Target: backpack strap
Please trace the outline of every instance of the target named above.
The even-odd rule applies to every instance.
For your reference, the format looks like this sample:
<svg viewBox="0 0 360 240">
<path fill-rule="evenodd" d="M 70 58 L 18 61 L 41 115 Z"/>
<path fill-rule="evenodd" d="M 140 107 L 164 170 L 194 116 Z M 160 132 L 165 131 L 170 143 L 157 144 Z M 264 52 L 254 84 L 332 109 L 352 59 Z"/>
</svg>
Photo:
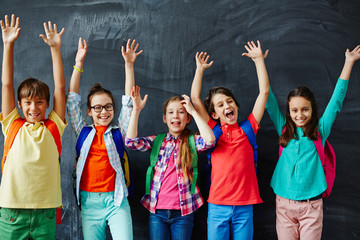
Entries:
<svg viewBox="0 0 360 240">
<path fill-rule="evenodd" d="M 216 139 L 215 142 L 217 143 L 222 134 L 223 134 L 220 124 L 216 124 L 212 130 L 214 134 Z M 216 145 L 215 146 L 211 148 L 207 151 L 208 165 L 212 164 L 211 163 L 211 154 L 214 150 Z"/>
<path fill-rule="evenodd" d="M 325 170 L 325 155 L 324 148 L 322 142 L 321 136 L 319 132 L 318 131 L 318 135 L 316 140 L 314 140 L 314 143 L 317 150 L 317 152 L 321 161 L 323 167 Z"/>
<path fill-rule="evenodd" d="M 44 124 L 48 130 L 49 130 L 53 137 L 57 146 L 58 151 L 59 155 L 59 159 L 60 159 L 62 147 L 62 144 L 60 134 L 56 124 L 51 120 L 49 119 L 45 119 L 44 122 Z"/>
<path fill-rule="evenodd" d="M 76 153 L 78 158 L 80 156 L 80 152 L 84 142 L 90 132 L 91 132 L 92 128 L 93 127 L 88 126 L 84 126 L 81 131 L 78 137 L 75 148 L 76 148 Z"/>
<path fill-rule="evenodd" d="M 113 128 L 111 131 L 113 138 L 114 141 L 117 149 L 117 151 L 121 160 L 122 159 L 124 158 L 124 152 L 125 150 L 123 142 L 121 133 L 119 128 Z"/>
<path fill-rule="evenodd" d="M 14 120 L 9 129 L 8 135 L 7 135 L 5 139 L 3 156 L 1 164 L 2 166 L 2 172 L 4 168 L 4 164 L 6 160 L 7 155 L 11 147 L 16 136 L 18 132 L 25 122 L 25 119 L 23 118 L 19 118 L 15 120 Z"/>
<path fill-rule="evenodd" d="M 254 161 L 255 167 L 256 173 L 257 171 L 258 156 L 257 151 L 258 147 L 256 143 L 256 136 L 251 124 L 249 120 L 247 119 L 246 119 L 239 123 L 239 125 L 245 133 L 250 143 L 253 148 Z"/>
<path fill-rule="evenodd" d="M 150 195 L 151 182 L 153 178 L 154 174 L 154 168 L 158 160 L 161 145 L 166 135 L 166 133 L 162 133 L 164 134 L 158 134 L 155 139 L 153 143 L 153 144 L 150 156 L 150 165 L 147 170 L 146 177 L 145 195 Z"/>
<path fill-rule="evenodd" d="M 195 194 L 196 185 L 198 176 L 198 157 L 196 148 L 195 143 L 195 139 L 194 135 L 190 135 L 188 140 L 191 153 L 192 159 L 193 177 L 192 183 L 191 186 L 191 194 Z"/>
</svg>

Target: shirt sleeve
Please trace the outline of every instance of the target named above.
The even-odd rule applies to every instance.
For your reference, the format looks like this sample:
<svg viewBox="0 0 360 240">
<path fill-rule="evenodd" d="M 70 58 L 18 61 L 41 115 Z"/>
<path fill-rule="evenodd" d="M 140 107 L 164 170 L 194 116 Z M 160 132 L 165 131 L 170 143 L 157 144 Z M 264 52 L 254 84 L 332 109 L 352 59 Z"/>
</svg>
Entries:
<svg viewBox="0 0 360 240">
<path fill-rule="evenodd" d="M 125 140 L 125 146 L 126 146 L 130 149 L 136 150 L 139 151 L 147 151 L 151 149 L 154 141 L 156 137 L 156 135 L 151 135 L 153 136 L 143 137 L 138 137 L 131 139 L 126 137 Z"/>
<path fill-rule="evenodd" d="M 122 137 L 123 137 L 123 141 L 125 141 L 126 134 L 130 119 L 131 112 L 133 107 L 131 97 L 127 95 L 123 95 L 122 98 L 122 106 L 120 114 L 118 120 L 121 133 Z"/>
<path fill-rule="evenodd" d="M 82 115 L 82 112 L 80 108 L 81 96 L 78 94 L 74 92 L 69 92 L 67 96 L 67 100 L 66 104 L 67 108 L 67 112 L 69 117 L 70 123 L 75 133 L 76 137 L 78 137 L 82 129 L 86 124 L 85 120 Z"/>
<path fill-rule="evenodd" d="M 54 110 L 52 110 L 49 115 L 48 118 L 53 121 L 56 125 L 58 129 L 60 136 L 61 138 L 62 136 L 64 131 L 67 125 L 66 119 L 65 122 L 63 121 L 62 120 Z"/>
<path fill-rule="evenodd" d="M 21 117 L 18 112 L 17 108 L 15 107 L 11 113 L 4 119 L 3 120 L 3 115 L 4 114 L 0 113 L 0 121 L 2 125 L 2 131 L 5 137 L 7 136 L 9 130 L 12 123 L 17 119 Z"/>
<path fill-rule="evenodd" d="M 211 148 L 215 146 L 216 142 L 215 141 L 212 143 L 208 143 L 200 136 L 202 135 L 194 135 L 195 141 L 195 146 L 198 152 L 201 152 Z"/>
<path fill-rule="evenodd" d="M 254 113 L 250 113 L 250 114 L 247 119 L 248 119 L 252 127 L 255 134 L 256 136 L 258 129 L 260 129 L 260 124 L 258 124 L 253 114 Z"/>
<path fill-rule="evenodd" d="M 286 121 L 285 117 L 281 114 L 276 98 L 270 87 L 270 92 L 268 97 L 266 105 L 266 109 L 270 117 L 274 124 L 276 130 L 279 136 L 282 134 L 282 131 Z"/>
<path fill-rule="evenodd" d="M 344 99 L 345 98 L 348 86 L 348 80 L 338 79 L 337 83 L 334 90 L 333 94 L 322 116 L 319 121 L 319 131 L 322 138 L 323 143 L 323 145 L 326 140 L 330 134 L 331 128 L 336 118 L 342 107 Z"/>
</svg>

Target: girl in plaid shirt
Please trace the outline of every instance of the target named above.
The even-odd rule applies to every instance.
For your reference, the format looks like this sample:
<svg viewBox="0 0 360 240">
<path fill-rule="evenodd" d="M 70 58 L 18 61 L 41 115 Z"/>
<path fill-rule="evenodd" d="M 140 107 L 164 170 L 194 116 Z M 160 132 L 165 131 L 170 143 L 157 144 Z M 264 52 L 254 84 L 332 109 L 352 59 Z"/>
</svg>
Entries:
<svg viewBox="0 0 360 240">
<path fill-rule="evenodd" d="M 145 195 L 140 202 L 150 211 L 149 224 L 149 231 L 150 239 L 158 240 L 163 239 L 182 240 L 191 238 L 193 223 L 193 212 L 199 208 L 204 202 L 197 186 L 194 194 L 191 194 L 192 173 L 191 154 L 188 139 L 190 132 L 186 127 L 193 117 L 199 129 L 200 135 L 195 135 L 195 146 L 198 152 L 208 149 L 214 146 L 215 137 L 211 129 L 196 111 L 190 102 L 190 98 L 185 95 L 172 97 L 165 102 L 163 114 L 163 121 L 168 127 L 169 131 L 163 141 L 159 152 L 159 156 L 155 168 L 150 190 L 150 195 Z M 125 142 L 127 147 L 141 151 L 151 151 L 156 135 L 145 137 L 137 137 L 138 131 L 138 123 L 139 115 L 145 104 L 147 99 L 147 95 L 141 100 L 140 87 L 134 87 L 131 92 L 131 96 L 133 103 L 133 108 Z"/>
<path fill-rule="evenodd" d="M 84 141 L 79 156 L 76 169 L 76 190 L 78 203 L 81 202 L 81 210 L 82 224 L 84 239 L 106 239 L 105 228 L 108 223 L 111 233 L 113 239 L 125 239 L 129 240 L 133 239 L 132 222 L 129 203 L 127 199 L 128 193 L 122 168 L 119 155 L 116 148 L 111 130 L 119 128 L 121 132 L 123 141 L 129 121 L 132 108 L 130 92 L 134 85 L 134 70 L 133 66 L 137 57 L 142 51 L 136 52 L 139 45 L 134 41 L 128 40 L 126 48 L 122 47 L 122 54 L 125 61 L 125 96 L 121 99 L 123 104 L 119 118 L 119 125 L 112 125 L 111 123 L 114 117 L 114 98 L 111 92 L 103 88 L 98 84 L 94 84 L 87 98 L 87 114 L 94 120 L 92 125 L 87 126 L 82 114 L 80 107 L 81 99 L 79 93 L 80 77 L 87 48 L 86 41 L 80 38 L 73 73 L 71 78 L 67 103 L 68 113 L 72 127 L 77 137 L 79 136 L 84 127 L 89 127 L 91 130 Z"/>
</svg>

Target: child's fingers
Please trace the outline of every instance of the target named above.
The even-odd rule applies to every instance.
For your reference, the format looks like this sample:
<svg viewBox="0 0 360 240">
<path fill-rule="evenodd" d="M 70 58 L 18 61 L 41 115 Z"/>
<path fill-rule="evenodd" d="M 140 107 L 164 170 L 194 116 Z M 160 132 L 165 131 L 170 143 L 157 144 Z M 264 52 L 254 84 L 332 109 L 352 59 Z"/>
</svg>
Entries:
<svg viewBox="0 0 360 240">
<path fill-rule="evenodd" d="M 256 48 L 256 46 L 254 42 L 252 40 L 251 42 L 251 46 L 254 48 Z"/>
<path fill-rule="evenodd" d="M 261 48 L 261 45 L 259 40 L 257 40 L 258 48 Z"/>
<path fill-rule="evenodd" d="M 8 15 L 5 15 L 5 24 L 6 28 L 9 27 L 9 20 Z"/>
<path fill-rule="evenodd" d="M 139 56 L 143 51 L 144 50 L 140 50 L 137 54 L 136 52 L 136 56 Z"/>
<path fill-rule="evenodd" d="M 126 46 L 126 52 L 130 47 L 130 43 L 131 39 L 128 39 Z"/>
<path fill-rule="evenodd" d="M 356 51 L 360 50 L 360 45 L 359 45 L 355 47 L 354 50 L 355 51 Z"/>
<path fill-rule="evenodd" d="M 147 101 L 148 97 L 148 95 L 147 93 L 144 97 L 144 99 L 142 101 L 143 105 L 145 105 Z"/>
<path fill-rule="evenodd" d="M 213 65 L 214 61 L 212 61 L 209 63 L 209 67 L 211 67 Z"/>
<path fill-rule="evenodd" d="M 53 24 L 53 28 L 55 33 L 57 33 L 57 25 L 55 24 Z"/>
<path fill-rule="evenodd" d="M 19 16 L 18 18 L 17 16 L 16 21 L 15 28 L 19 28 L 20 20 Z"/>
<path fill-rule="evenodd" d="M 195 59 L 198 59 L 199 56 L 199 52 L 196 52 Z"/>
<path fill-rule="evenodd" d="M 244 46 L 247 51 L 250 52 L 252 50 L 246 45 Z"/>
<path fill-rule="evenodd" d="M 45 33 L 48 34 L 49 32 L 48 26 L 47 25 L 45 21 L 43 24 Z"/>
<path fill-rule="evenodd" d="M 266 50 L 264 54 L 264 59 L 268 56 L 269 50 Z"/>
<path fill-rule="evenodd" d="M 78 44 L 78 49 L 82 49 L 83 48 L 82 39 L 83 38 L 79 37 Z"/>
<path fill-rule="evenodd" d="M 87 50 L 87 43 L 85 39 L 84 38 L 83 43 L 84 49 Z"/>
<path fill-rule="evenodd" d="M 65 30 L 65 28 L 61 28 L 63 29 L 58 33 L 61 37 L 62 36 Z M 56 25 L 55 24 L 55 26 L 56 26 Z"/>
<path fill-rule="evenodd" d="M 47 37 L 45 35 L 41 34 L 38 36 L 43 39 L 46 44 L 47 41 Z"/>
<path fill-rule="evenodd" d="M 135 43 L 136 42 L 135 39 L 134 39 L 131 44 L 131 49 L 134 49 Z"/>
<path fill-rule="evenodd" d="M 206 59 L 205 57 L 205 62 L 207 62 L 210 56 L 211 55 L 207 55 Z"/>
<path fill-rule="evenodd" d="M 48 30 L 51 32 L 53 32 L 53 29 L 51 21 L 48 21 Z"/>
<path fill-rule="evenodd" d="M 2 30 L 6 28 L 5 27 L 3 20 L 0 20 L 0 23 Z"/>
<path fill-rule="evenodd" d="M 139 43 L 137 43 L 134 49 L 135 53 L 136 52 L 139 46 Z"/>
<path fill-rule="evenodd" d="M 11 27 L 14 27 L 15 25 L 15 14 L 12 14 L 11 17 Z"/>
</svg>

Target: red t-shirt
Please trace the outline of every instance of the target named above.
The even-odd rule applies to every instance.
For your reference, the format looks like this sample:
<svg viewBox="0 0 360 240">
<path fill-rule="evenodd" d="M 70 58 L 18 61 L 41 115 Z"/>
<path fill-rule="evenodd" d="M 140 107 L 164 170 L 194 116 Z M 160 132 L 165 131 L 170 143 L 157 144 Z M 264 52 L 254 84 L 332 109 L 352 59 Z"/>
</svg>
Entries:
<svg viewBox="0 0 360 240">
<path fill-rule="evenodd" d="M 262 203 L 259 192 L 257 178 L 254 164 L 253 149 L 247 138 L 247 137 L 243 130 L 239 127 L 237 123 L 233 125 L 228 125 L 221 122 L 221 128 L 223 132 L 211 156 L 211 163 L 212 167 L 211 176 L 211 184 L 208 202 L 213 204 L 224 205 L 247 205 Z M 260 127 L 257 123 L 252 113 L 248 117 L 255 133 L 255 135 Z M 218 123 L 210 118 L 208 125 L 212 128 Z"/>
<path fill-rule="evenodd" d="M 96 132 L 88 154 L 82 174 L 80 184 L 80 189 L 84 191 L 93 192 L 107 192 L 114 191 L 115 187 L 115 181 L 116 173 L 110 163 L 107 151 L 105 144 L 103 135 L 107 129 L 107 126 L 96 126 Z"/>
</svg>

